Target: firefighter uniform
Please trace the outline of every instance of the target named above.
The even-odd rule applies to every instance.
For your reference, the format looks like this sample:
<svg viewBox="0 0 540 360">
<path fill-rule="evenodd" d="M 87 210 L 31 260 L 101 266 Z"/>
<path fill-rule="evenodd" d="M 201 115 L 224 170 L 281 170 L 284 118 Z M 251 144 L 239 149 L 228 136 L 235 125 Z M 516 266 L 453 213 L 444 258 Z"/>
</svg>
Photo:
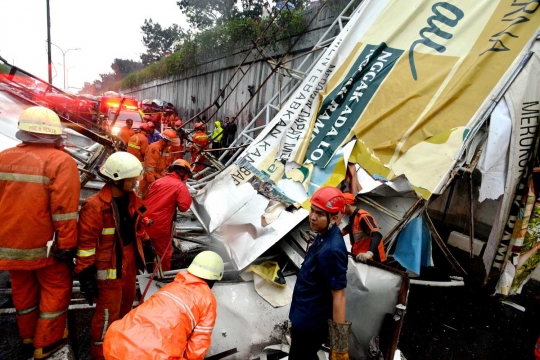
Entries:
<svg viewBox="0 0 540 360">
<path fill-rule="evenodd" d="M 172 246 L 169 246 L 172 240 L 172 228 L 177 208 L 184 213 L 190 208 L 192 201 L 188 188 L 178 174 L 174 172 L 170 172 L 164 177 L 155 181 L 150 190 L 146 199 L 149 209 L 147 217 L 155 221 L 153 225 L 146 230 L 151 239 L 157 255 L 162 256 L 162 270 L 166 271 L 170 270 L 170 266 L 172 254 Z"/>
<path fill-rule="evenodd" d="M 139 186 L 138 195 L 144 199 L 148 192 L 149 186 L 156 180 L 165 176 L 167 167 L 172 164 L 172 158 L 170 152 L 170 146 L 166 146 L 166 140 L 162 139 L 149 145 L 144 158 L 144 174 Z"/>
<path fill-rule="evenodd" d="M 182 271 L 177 274 L 173 282 L 163 287 L 155 294 L 122 319 L 112 324 L 106 335 L 104 343 L 104 354 L 108 360 L 135 359 L 161 360 L 178 359 L 203 360 L 211 342 L 211 337 L 216 318 L 216 300 L 211 290 L 213 282 L 222 278 L 223 272 L 223 262 L 219 255 L 210 251 L 204 251 L 197 255 L 187 271 Z"/>
<path fill-rule="evenodd" d="M 51 110 L 40 107 L 32 107 L 25 110 L 19 120 L 19 131 L 16 136 L 24 142 L 15 147 L 0 152 L 0 210 L 3 215 L 3 221 L 0 227 L 0 270 L 9 270 L 12 286 L 12 298 L 14 303 L 19 331 L 24 343 L 29 346 L 33 343 L 36 349 L 34 353 L 35 358 L 43 358 L 64 344 L 67 337 L 66 323 L 68 307 L 71 299 L 72 283 L 71 271 L 66 263 L 57 261 L 52 254 L 75 248 L 77 239 L 77 214 L 80 192 L 80 182 L 76 163 L 69 155 L 57 149 L 55 143 L 37 143 L 41 134 L 49 134 L 43 131 L 24 131 L 25 128 L 36 130 L 36 123 L 47 123 L 50 136 L 48 141 L 58 136 L 53 142 L 62 141 L 60 135 L 62 131 L 59 117 Z M 53 245 L 48 250 L 47 242 L 54 239 Z M 32 128 L 26 127 L 30 123 Z"/>
<path fill-rule="evenodd" d="M 368 212 L 357 208 L 350 217 L 349 223 L 342 231 L 343 234 L 349 233 L 352 248 L 351 251 L 354 256 L 371 251 L 375 254 L 374 261 L 384 262 L 386 258 L 383 242 L 379 241 L 377 247 L 372 249 L 373 234 L 380 231 L 375 220 L 372 215 Z"/>
<path fill-rule="evenodd" d="M 192 172 L 195 173 L 202 171 L 205 167 L 204 165 L 206 158 L 201 151 L 206 148 L 209 142 L 209 137 L 205 132 L 201 130 L 197 130 L 193 136 L 192 141 L 192 146 L 190 147 L 191 155 Z"/>
<path fill-rule="evenodd" d="M 149 145 L 147 137 L 147 133 L 143 131 L 139 133 L 134 135 L 130 138 L 128 143 L 127 152 L 137 157 L 140 162 L 144 162 L 144 158 Z"/>
<path fill-rule="evenodd" d="M 91 324 L 91 358 L 96 359 L 103 359 L 102 346 L 104 337 L 108 327 L 112 322 L 121 318 L 131 310 L 135 295 L 136 273 L 137 267 L 144 269 L 144 256 L 141 242 L 149 240 L 144 230 L 144 226 L 141 222 L 146 211 L 146 204 L 132 192 L 128 194 L 129 198 L 128 210 L 134 221 L 134 228 L 135 239 L 122 239 L 120 235 L 120 215 L 113 201 L 112 190 L 112 183 L 107 183 L 99 192 L 84 201 L 80 211 L 78 230 L 79 236 L 75 272 L 77 274 L 94 265 L 96 269 L 97 285 L 96 309 Z"/>
<path fill-rule="evenodd" d="M 134 129 L 125 126 L 121 128 L 118 134 L 118 136 L 126 145 L 128 144 L 130 139 L 135 133 Z"/>
</svg>

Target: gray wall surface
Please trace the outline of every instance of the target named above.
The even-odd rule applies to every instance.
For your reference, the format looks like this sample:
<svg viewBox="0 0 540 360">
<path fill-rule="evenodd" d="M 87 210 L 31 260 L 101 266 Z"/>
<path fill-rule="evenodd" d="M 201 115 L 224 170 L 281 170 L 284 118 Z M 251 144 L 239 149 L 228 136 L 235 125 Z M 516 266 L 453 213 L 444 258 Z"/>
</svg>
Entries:
<svg viewBox="0 0 540 360">
<path fill-rule="evenodd" d="M 121 89 L 124 94 L 132 95 L 140 99 L 159 99 L 170 102 L 176 106 L 180 117 L 184 120 L 188 119 L 215 102 L 219 94 L 219 90 L 223 89 L 249 50 L 249 46 L 234 53 L 223 53 L 219 48 L 203 57 L 196 68 L 192 68 L 173 77 L 150 81 L 135 89 Z M 244 78 L 240 80 L 242 73 L 238 72 L 230 84 L 231 88 L 239 82 L 238 87 L 219 109 L 215 105 L 203 115 L 209 116 L 218 110 L 218 115 L 212 119 L 223 120 L 225 116 L 235 116 L 251 97 L 247 87 L 252 85 L 256 91 L 271 71 L 270 67 L 266 60 L 279 61 L 294 39 L 289 39 L 281 42 L 281 46 L 277 49 L 273 49 L 269 45 L 264 51 L 267 59 L 254 58 L 255 50 L 249 57 L 241 69 L 246 72 L 251 67 Z M 303 35 L 293 50 L 289 55 L 289 59 L 309 51 L 317 42 L 338 16 L 348 1 L 340 0 L 333 5 L 323 8 L 310 25 L 307 33 Z M 275 73 L 237 118 L 238 132 L 243 129 L 264 106 L 277 91 L 278 87 L 278 77 Z M 318 8 L 310 8 L 305 15 L 308 22 L 316 15 Z M 294 70 L 304 59 L 300 58 L 285 64 Z M 230 94 L 230 89 L 226 89 L 226 94 Z M 208 130 L 214 129 L 212 124 Z M 283 77 L 283 82 L 289 80 Z M 195 102 L 191 101 L 194 96 Z M 220 98 L 219 103 L 224 100 Z"/>
</svg>

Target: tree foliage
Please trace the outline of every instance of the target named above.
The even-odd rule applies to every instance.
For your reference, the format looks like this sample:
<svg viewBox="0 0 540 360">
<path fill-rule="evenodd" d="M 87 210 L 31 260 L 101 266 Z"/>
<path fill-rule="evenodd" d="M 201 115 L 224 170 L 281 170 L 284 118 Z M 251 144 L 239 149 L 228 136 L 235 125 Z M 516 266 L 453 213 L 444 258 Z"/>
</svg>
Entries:
<svg viewBox="0 0 540 360">
<path fill-rule="evenodd" d="M 123 59 L 115 58 L 111 66 L 115 74 L 121 79 L 131 73 L 137 72 L 144 68 L 144 66 L 142 62 L 127 59 Z"/>
<path fill-rule="evenodd" d="M 189 23 L 196 28 L 202 30 L 213 26 L 222 24 L 234 18 L 239 14 L 239 10 L 235 4 L 235 0 L 181 0 L 176 2 L 182 12 L 186 15 Z"/>
<path fill-rule="evenodd" d="M 159 60 L 172 52 L 174 43 L 180 38 L 183 33 L 183 31 L 176 23 L 167 28 L 163 28 L 159 23 L 154 23 L 151 18 L 144 20 L 144 25 L 140 27 L 143 32 L 143 43 L 147 50 L 147 53 L 141 55 L 142 62 L 145 66 Z"/>
</svg>

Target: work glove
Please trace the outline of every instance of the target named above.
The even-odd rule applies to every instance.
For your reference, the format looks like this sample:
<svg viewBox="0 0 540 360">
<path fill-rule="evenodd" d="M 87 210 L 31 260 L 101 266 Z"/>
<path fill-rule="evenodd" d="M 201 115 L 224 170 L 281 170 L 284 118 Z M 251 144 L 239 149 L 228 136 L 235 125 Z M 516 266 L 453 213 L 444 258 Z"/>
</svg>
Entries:
<svg viewBox="0 0 540 360">
<path fill-rule="evenodd" d="M 53 256 L 55 260 L 66 264 L 73 270 L 73 269 L 75 265 L 74 260 L 76 251 L 75 249 L 71 249 L 65 250 L 55 249 L 53 246 L 52 253 L 53 251 Z"/>
<path fill-rule="evenodd" d="M 88 302 L 89 306 L 94 304 L 94 298 L 98 298 L 98 291 L 96 274 L 97 272 L 95 265 L 86 268 L 82 270 L 79 274 L 79 280 L 81 293 Z"/>
<path fill-rule="evenodd" d="M 374 255 L 371 251 L 367 251 L 366 253 L 361 253 L 356 256 L 356 260 L 360 262 L 367 263 L 368 260 L 372 259 Z"/>
<path fill-rule="evenodd" d="M 349 360 L 349 353 L 348 355 L 350 333 L 352 322 L 338 323 L 331 320 L 328 320 L 329 328 L 330 350 L 330 360 Z"/>
<path fill-rule="evenodd" d="M 154 270 L 156 253 L 154 248 L 152 245 L 151 240 L 150 240 L 143 242 L 143 250 L 145 261 L 145 266 L 148 273 L 152 274 Z"/>
</svg>

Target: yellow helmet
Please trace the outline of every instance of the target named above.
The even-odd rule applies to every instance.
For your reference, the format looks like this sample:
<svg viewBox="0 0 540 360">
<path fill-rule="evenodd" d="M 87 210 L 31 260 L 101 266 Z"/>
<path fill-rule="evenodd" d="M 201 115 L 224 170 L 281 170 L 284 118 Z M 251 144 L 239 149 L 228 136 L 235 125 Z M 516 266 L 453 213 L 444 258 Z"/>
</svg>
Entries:
<svg viewBox="0 0 540 360">
<path fill-rule="evenodd" d="M 208 280 L 221 280 L 224 270 L 224 266 L 222 258 L 216 253 L 212 251 L 203 251 L 196 256 L 187 270 L 190 273 L 200 278 Z"/>
<path fill-rule="evenodd" d="M 140 176 L 142 174 L 143 168 L 140 161 L 133 155 L 127 152 L 116 152 L 109 156 L 104 165 L 101 166 L 100 171 L 101 174 L 114 181 L 119 180 L 132 178 Z"/>
<path fill-rule="evenodd" d="M 23 111 L 19 118 L 18 129 L 32 133 L 51 135 L 61 135 L 62 131 L 61 122 L 57 114 L 53 111 L 45 107 L 39 106 L 32 106 Z"/>
</svg>

